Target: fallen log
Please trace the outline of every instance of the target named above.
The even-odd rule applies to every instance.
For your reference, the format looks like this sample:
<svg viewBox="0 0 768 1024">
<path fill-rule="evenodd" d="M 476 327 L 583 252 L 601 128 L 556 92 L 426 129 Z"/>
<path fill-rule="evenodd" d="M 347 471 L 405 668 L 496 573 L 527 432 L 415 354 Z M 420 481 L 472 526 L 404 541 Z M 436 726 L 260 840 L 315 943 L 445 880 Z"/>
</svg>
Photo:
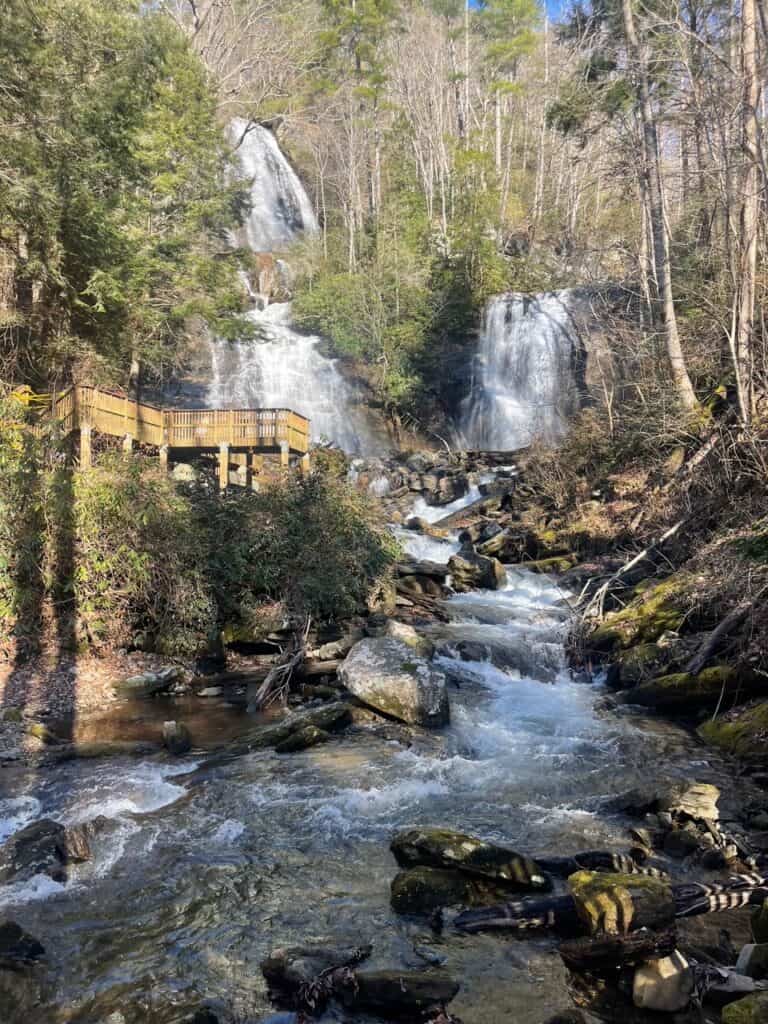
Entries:
<svg viewBox="0 0 768 1024">
<path fill-rule="evenodd" d="M 710 632 L 694 655 L 685 666 L 683 671 L 691 675 L 698 675 L 703 669 L 722 643 L 740 624 L 768 588 L 763 587 L 754 598 L 741 602 L 725 616 L 717 626 Z"/>
<path fill-rule="evenodd" d="M 560 943 L 559 952 L 568 969 L 586 972 L 591 972 L 636 964 L 669 956 L 676 949 L 677 937 L 674 927 L 661 932 L 656 932 L 645 929 L 625 935 L 602 935 L 572 939 Z"/>
<path fill-rule="evenodd" d="M 448 574 L 448 569 L 446 565 L 428 560 L 408 559 L 404 559 L 396 564 L 395 570 L 399 576 L 425 576 L 443 582 Z"/>
<path fill-rule="evenodd" d="M 321 661 L 305 661 L 302 665 L 298 673 L 303 678 L 307 678 L 325 675 L 334 675 L 342 663 L 344 659 L 332 659 Z"/>
</svg>

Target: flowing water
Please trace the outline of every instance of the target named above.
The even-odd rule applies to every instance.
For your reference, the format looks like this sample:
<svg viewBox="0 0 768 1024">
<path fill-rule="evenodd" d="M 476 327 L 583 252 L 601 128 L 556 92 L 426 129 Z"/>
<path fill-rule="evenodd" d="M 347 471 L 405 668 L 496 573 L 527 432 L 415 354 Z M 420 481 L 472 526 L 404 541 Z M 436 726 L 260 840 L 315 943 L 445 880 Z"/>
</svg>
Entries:
<svg viewBox="0 0 768 1024">
<path fill-rule="evenodd" d="M 106 815 L 92 862 L 81 866 L 65 885 L 44 877 L 0 891 L 0 915 L 7 913 L 44 942 L 51 957 L 41 1005 L 19 1013 L 19 1024 L 58 1020 L 50 1008 L 96 1001 L 99 1011 L 75 1020 L 100 1021 L 119 1008 L 128 1024 L 181 1022 L 204 999 L 221 1008 L 223 1021 L 260 1021 L 271 1014 L 258 962 L 274 946 L 307 941 L 374 942 L 373 965 L 424 967 L 423 955 L 441 958 L 463 986 L 451 1009 L 467 1024 L 509 1021 L 536 1024 L 569 1004 L 561 964 L 547 939 L 510 940 L 492 936 L 460 936 L 449 927 L 436 935 L 425 924 L 396 917 L 389 907 L 389 885 L 397 869 L 387 847 L 394 829 L 419 822 L 468 830 L 531 854 L 625 846 L 624 822 L 605 811 L 605 798 L 653 775 L 675 772 L 709 776 L 698 749 L 681 731 L 628 716 L 603 715 L 596 707 L 600 687 L 575 679 L 566 668 L 563 645 L 569 617 L 568 597 L 552 578 L 512 568 L 504 590 L 457 595 L 448 601 L 451 622 L 431 629 L 450 682 L 452 724 L 439 734 L 360 726 L 326 745 L 283 757 L 269 750 L 225 758 L 210 749 L 246 727 L 244 714 L 214 699 L 190 721 L 199 748 L 186 758 L 154 757 L 139 761 L 72 762 L 51 770 L 6 772 L 0 782 L 0 836 L 44 815 L 69 823 Z M 175 709 L 169 698 L 122 709 L 121 735 L 156 735 L 164 718 L 185 716 L 196 699 L 188 698 Z M 467 638 L 507 652 L 504 672 L 487 660 L 460 661 L 456 645 Z M 446 559 L 456 545 L 453 538 L 435 543 L 430 556 Z M 405 538 L 413 554 L 421 554 L 422 537 Z"/>
<path fill-rule="evenodd" d="M 573 293 L 567 290 L 536 295 L 508 293 L 490 299 L 485 312 L 472 389 L 462 404 L 459 429 L 464 445 L 470 449 L 508 451 L 522 448 L 536 439 L 551 441 L 564 435 L 569 415 L 578 407 L 577 373 L 581 348 L 573 308 Z"/>
</svg>

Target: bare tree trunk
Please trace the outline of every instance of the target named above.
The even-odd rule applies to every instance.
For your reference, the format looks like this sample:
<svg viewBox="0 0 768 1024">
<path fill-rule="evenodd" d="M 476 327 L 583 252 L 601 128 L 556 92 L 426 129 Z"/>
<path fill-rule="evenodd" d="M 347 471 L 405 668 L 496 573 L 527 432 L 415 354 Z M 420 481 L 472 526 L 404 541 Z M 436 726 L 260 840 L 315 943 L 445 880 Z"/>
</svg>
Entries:
<svg viewBox="0 0 768 1024">
<path fill-rule="evenodd" d="M 757 68 L 756 9 L 755 0 L 742 0 L 741 11 L 742 119 L 742 144 L 744 163 L 741 192 L 739 264 L 736 297 L 735 371 L 741 418 L 745 425 L 749 423 L 753 413 L 754 393 L 752 341 L 754 322 L 758 233 L 758 209 L 760 178 L 757 108 L 760 92 Z"/>
<path fill-rule="evenodd" d="M 639 43 L 631 0 L 622 0 L 622 11 L 629 56 L 636 69 L 643 132 L 651 223 L 654 243 L 654 255 L 659 288 L 659 304 L 667 351 L 678 396 L 685 409 L 692 410 L 697 406 L 696 396 L 687 370 L 680 340 L 673 298 L 669 238 L 664 214 L 658 133 L 651 99 L 646 53 Z"/>
</svg>

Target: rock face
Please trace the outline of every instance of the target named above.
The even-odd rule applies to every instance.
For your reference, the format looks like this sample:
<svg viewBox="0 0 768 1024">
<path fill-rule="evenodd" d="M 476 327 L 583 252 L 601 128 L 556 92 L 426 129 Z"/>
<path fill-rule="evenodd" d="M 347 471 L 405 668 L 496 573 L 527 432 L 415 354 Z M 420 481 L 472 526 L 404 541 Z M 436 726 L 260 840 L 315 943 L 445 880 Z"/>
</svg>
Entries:
<svg viewBox="0 0 768 1024">
<path fill-rule="evenodd" d="M 391 849 L 400 867 L 419 865 L 441 868 L 453 868 L 467 874 L 495 880 L 509 887 L 523 890 L 548 891 L 551 887 L 551 881 L 533 860 L 523 856 L 510 849 L 489 843 L 475 837 L 445 829 L 433 828 L 416 828 L 398 832 L 392 840 Z"/>
<path fill-rule="evenodd" d="M 636 1007 L 650 1010 L 673 1013 L 683 1009 L 688 1005 L 693 991 L 694 983 L 693 973 L 686 958 L 677 950 L 668 957 L 651 961 L 638 967 L 635 973 L 633 984 L 633 1001 Z"/>
<path fill-rule="evenodd" d="M 452 577 L 454 589 L 461 592 L 479 588 L 497 590 L 504 586 L 506 582 L 506 571 L 501 563 L 497 559 L 477 554 L 468 550 L 464 550 L 459 554 L 452 556 L 448 563 L 448 568 Z"/>
<path fill-rule="evenodd" d="M 338 672 L 339 678 L 350 692 L 372 708 L 406 723 L 428 727 L 441 727 L 449 721 L 449 709 L 445 676 L 402 640 L 386 636 L 363 639 L 353 647 Z"/>
</svg>

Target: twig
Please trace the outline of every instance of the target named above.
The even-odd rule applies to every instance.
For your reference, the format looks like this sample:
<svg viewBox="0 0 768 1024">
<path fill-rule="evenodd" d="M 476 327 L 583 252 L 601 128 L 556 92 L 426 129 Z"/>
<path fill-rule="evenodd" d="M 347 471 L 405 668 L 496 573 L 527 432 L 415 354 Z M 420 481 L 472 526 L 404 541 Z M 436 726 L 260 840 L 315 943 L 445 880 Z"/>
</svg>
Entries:
<svg viewBox="0 0 768 1024">
<path fill-rule="evenodd" d="M 304 660 L 307 640 L 312 620 L 307 616 L 301 629 L 294 634 L 291 650 L 285 660 L 272 668 L 249 705 L 249 710 L 260 710 L 279 700 L 285 703 L 289 686 L 294 673 Z"/>
</svg>

